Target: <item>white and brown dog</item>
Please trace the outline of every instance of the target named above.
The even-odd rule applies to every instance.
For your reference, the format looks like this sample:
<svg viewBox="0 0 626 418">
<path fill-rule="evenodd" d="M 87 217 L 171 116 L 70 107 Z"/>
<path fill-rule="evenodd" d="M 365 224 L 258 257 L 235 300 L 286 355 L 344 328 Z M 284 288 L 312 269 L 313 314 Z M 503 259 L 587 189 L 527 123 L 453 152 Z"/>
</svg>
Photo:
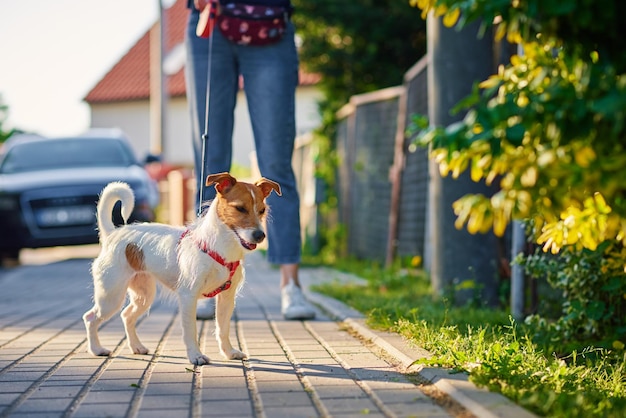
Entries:
<svg viewBox="0 0 626 418">
<path fill-rule="evenodd" d="M 157 280 L 178 296 L 184 340 L 189 360 L 194 365 L 209 364 L 209 358 L 201 353 L 197 340 L 196 315 L 197 300 L 202 297 L 216 297 L 216 336 L 221 354 L 228 359 L 242 359 L 247 355 L 231 346 L 229 334 L 236 293 L 244 281 L 243 268 L 240 263 L 246 252 L 253 250 L 265 239 L 263 222 L 267 214 L 265 200 L 273 190 L 281 196 L 281 189 L 277 183 L 263 178 L 254 184 L 239 182 L 227 172 L 208 176 L 206 180 L 207 187 L 214 184 L 217 194 L 206 213 L 186 228 L 154 223 L 129 224 L 116 228 L 112 221 L 112 210 L 117 201 L 121 201 L 123 218 L 127 220 L 134 206 L 134 195 L 127 183 L 115 182 L 106 186 L 99 200 L 97 210 L 101 250 L 92 267 L 94 286 L 94 306 L 83 315 L 88 337 L 88 350 L 92 355 L 106 356 L 111 353 L 99 342 L 98 329 L 101 323 L 120 310 L 128 293 L 129 304 L 121 313 L 130 349 L 137 354 L 145 354 L 149 351 L 140 341 L 136 332 L 136 321 L 151 305 L 155 297 Z"/>
</svg>

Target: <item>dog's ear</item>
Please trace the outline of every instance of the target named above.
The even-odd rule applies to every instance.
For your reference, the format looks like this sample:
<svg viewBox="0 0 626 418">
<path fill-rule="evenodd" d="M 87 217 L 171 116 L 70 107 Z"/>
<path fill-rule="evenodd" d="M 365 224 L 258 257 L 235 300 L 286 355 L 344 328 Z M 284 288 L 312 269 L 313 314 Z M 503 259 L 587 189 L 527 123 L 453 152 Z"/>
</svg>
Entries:
<svg viewBox="0 0 626 418">
<path fill-rule="evenodd" d="M 265 178 L 260 179 L 254 184 L 260 188 L 264 197 L 265 198 L 269 196 L 273 189 L 277 194 L 277 195 L 281 196 L 281 188 L 279 184 L 273 181 L 269 180 Z"/>
<path fill-rule="evenodd" d="M 226 194 L 238 181 L 227 172 L 222 173 L 214 174 L 207 176 L 205 185 L 209 186 L 216 183 L 215 190 L 221 194 Z"/>
</svg>

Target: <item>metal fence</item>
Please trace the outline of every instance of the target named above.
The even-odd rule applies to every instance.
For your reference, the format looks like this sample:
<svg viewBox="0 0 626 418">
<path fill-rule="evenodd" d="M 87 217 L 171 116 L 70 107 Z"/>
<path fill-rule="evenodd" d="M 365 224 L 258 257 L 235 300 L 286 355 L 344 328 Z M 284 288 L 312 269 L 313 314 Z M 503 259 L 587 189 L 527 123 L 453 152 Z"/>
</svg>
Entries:
<svg viewBox="0 0 626 418">
<path fill-rule="evenodd" d="M 425 57 L 406 73 L 403 85 L 355 96 L 337 113 L 340 120 L 337 139 L 337 150 L 340 161 L 338 172 L 339 221 L 346 227 L 348 253 L 354 257 L 390 261 L 393 257 L 423 255 L 428 191 L 428 163 L 426 150 L 412 147 L 412 139 L 407 137 L 405 133 L 412 115 L 416 113 L 427 114 L 427 61 Z"/>
</svg>

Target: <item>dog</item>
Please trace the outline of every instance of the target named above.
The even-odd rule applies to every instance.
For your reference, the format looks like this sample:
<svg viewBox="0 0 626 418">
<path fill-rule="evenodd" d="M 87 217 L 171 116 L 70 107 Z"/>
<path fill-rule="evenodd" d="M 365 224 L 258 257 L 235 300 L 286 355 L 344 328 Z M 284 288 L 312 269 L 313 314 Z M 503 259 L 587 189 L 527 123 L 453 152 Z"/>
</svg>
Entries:
<svg viewBox="0 0 626 418">
<path fill-rule="evenodd" d="M 142 223 L 123 225 L 116 228 L 112 220 L 112 211 L 117 201 L 121 201 L 122 215 L 126 222 L 134 208 L 134 196 L 130 186 L 121 182 L 110 183 L 103 189 L 97 205 L 97 213 L 101 252 L 92 265 L 94 288 L 94 305 L 83 316 L 87 334 L 88 352 L 96 356 L 108 356 L 112 352 L 101 345 L 98 334 L 100 324 L 121 309 L 127 294 L 129 302 L 121 314 L 129 348 L 134 354 L 147 354 L 148 350 L 139 340 L 136 330 L 136 320 L 149 309 L 156 295 L 157 281 L 177 295 L 184 340 L 189 361 L 195 365 L 207 365 L 211 360 L 200 351 L 197 338 L 196 317 L 197 300 L 202 297 L 216 297 L 216 337 L 220 352 L 226 359 L 244 359 L 247 355 L 232 346 L 229 338 L 231 317 L 234 309 L 236 293 L 244 281 L 244 270 L 241 261 L 246 253 L 255 249 L 266 237 L 263 225 L 269 211 L 265 201 L 272 191 L 281 196 L 280 184 L 264 178 L 253 184 L 238 181 L 227 172 L 206 177 L 206 186 L 215 185 L 216 196 L 205 213 L 185 228 L 156 223 Z"/>
</svg>

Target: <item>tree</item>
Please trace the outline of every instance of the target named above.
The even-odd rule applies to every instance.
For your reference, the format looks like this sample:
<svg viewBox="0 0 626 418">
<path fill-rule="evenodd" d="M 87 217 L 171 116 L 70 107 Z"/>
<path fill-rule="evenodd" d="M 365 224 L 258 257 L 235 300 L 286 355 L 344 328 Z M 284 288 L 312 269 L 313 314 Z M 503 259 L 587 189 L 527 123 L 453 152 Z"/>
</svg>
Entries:
<svg viewBox="0 0 626 418">
<path fill-rule="evenodd" d="M 474 181 L 499 182 L 501 190 L 490 198 L 480 195 L 467 195 L 454 203 L 458 227 L 466 226 L 471 233 L 492 231 L 501 236 L 512 219 L 529 220 L 535 238 L 545 249 L 556 253 L 564 246 L 594 250 L 606 239 L 623 243 L 626 238 L 626 184 L 621 177 L 626 163 L 626 51 L 621 47 L 626 31 L 620 20 L 626 11 L 626 3 L 614 0 L 596 2 L 531 0 L 475 0 L 470 2 L 455 0 L 411 0 L 425 14 L 432 10 L 450 26 L 462 27 L 481 18 L 485 27 L 496 24 L 496 39 L 504 38 L 521 46 L 523 53 L 513 56 L 509 65 L 500 67 L 498 73 L 481 83 L 458 107 L 470 110 L 461 122 L 445 127 L 431 126 L 422 116 L 415 119 L 416 127 L 425 128 L 418 141 L 432 147 L 432 156 L 439 164 L 441 173 L 456 176 L 468 169 Z"/>
<path fill-rule="evenodd" d="M 302 65 L 307 71 L 321 74 L 320 86 L 326 97 L 322 110 L 333 114 L 354 95 L 401 84 L 405 72 L 426 53 L 426 25 L 419 17 L 419 11 L 412 7 L 408 3 L 391 0 L 374 1 L 370 0 L 348 1 L 325 0 L 315 1 L 294 0 L 295 12 L 293 18 L 294 22 L 303 41 L 300 50 L 300 58 Z"/>
</svg>

